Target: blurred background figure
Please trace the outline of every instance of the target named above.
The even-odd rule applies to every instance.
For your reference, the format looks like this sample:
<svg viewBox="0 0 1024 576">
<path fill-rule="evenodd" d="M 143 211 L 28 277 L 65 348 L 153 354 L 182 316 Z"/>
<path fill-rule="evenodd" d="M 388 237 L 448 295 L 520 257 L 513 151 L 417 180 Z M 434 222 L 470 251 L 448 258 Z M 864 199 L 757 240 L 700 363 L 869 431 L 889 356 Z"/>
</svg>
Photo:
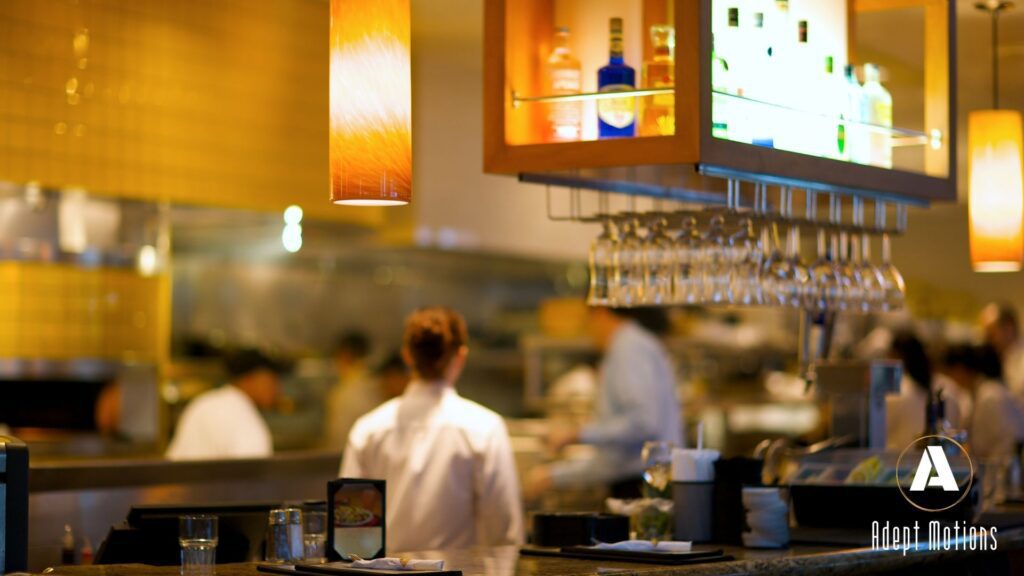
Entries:
<svg viewBox="0 0 1024 576">
<path fill-rule="evenodd" d="M 604 355 L 599 369 L 596 408 L 592 421 L 580 428 L 552 425 L 548 446 L 556 453 L 569 444 L 580 443 L 594 445 L 596 452 L 593 458 L 566 460 L 533 469 L 528 482 L 527 495 L 534 499 L 551 488 L 584 487 L 606 484 L 612 496 L 621 498 L 640 497 L 643 468 L 641 453 L 646 441 L 664 441 L 682 447 L 684 439 L 679 404 L 675 391 L 675 375 L 667 353 L 661 341 L 647 326 L 657 329 L 667 326 L 663 311 L 630 310 L 595 307 L 590 309 L 589 328 L 594 344 Z M 633 314 L 641 315 L 635 321 Z"/>
<path fill-rule="evenodd" d="M 270 430 L 260 411 L 275 407 L 280 391 L 279 365 L 257 349 L 245 349 L 225 354 L 225 367 L 229 381 L 222 386 L 206 392 L 192 400 L 181 415 L 175 432 L 165 456 L 173 460 L 252 458 L 267 457 L 273 455 L 273 443 Z"/>
<path fill-rule="evenodd" d="M 399 351 L 395 351 L 386 357 L 376 368 L 374 374 L 377 381 L 379 392 L 383 401 L 401 396 L 411 379 L 410 373 Z"/>
<path fill-rule="evenodd" d="M 369 371 L 368 360 L 371 351 L 370 340 L 364 332 L 352 330 L 342 334 L 337 340 L 334 357 L 338 380 L 327 393 L 323 442 L 323 448 L 340 451 L 345 445 L 349 432 L 357 419 L 383 402 L 385 398 Z"/>
<path fill-rule="evenodd" d="M 1003 380 L 1019 405 L 1024 406 L 1024 341 L 1020 337 L 1019 318 L 1016 310 L 1010 303 L 990 303 L 983 310 L 980 316 L 984 334 L 984 342 L 996 352 L 1002 366 Z"/>
<path fill-rule="evenodd" d="M 927 426 L 928 406 L 932 393 L 933 374 L 931 364 L 922 342 L 911 331 L 901 331 L 894 334 L 889 353 L 889 357 L 903 362 L 903 377 L 900 384 L 900 394 L 886 396 L 886 449 L 901 451 L 925 433 Z"/>
<path fill-rule="evenodd" d="M 972 393 L 973 412 L 967 421 L 968 437 L 972 453 L 982 459 L 1003 459 L 1011 457 L 1017 453 L 1019 444 L 1024 438 L 1024 414 L 1012 399 L 1009 391 L 1001 379 L 1002 367 L 1000 357 L 994 348 L 988 345 L 977 347 L 960 345 L 949 348 L 944 359 L 944 370 L 962 387 Z"/>
</svg>

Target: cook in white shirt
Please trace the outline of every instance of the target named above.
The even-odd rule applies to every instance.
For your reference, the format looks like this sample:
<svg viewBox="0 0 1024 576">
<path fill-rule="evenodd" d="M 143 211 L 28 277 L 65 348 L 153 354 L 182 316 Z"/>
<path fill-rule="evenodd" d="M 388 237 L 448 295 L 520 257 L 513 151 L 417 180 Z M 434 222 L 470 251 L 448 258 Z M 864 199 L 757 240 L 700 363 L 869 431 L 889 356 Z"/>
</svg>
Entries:
<svg viewBox="0 0 1024 576">
<path fill-rule="evenodd" d="M 259 410 L 274 407 L 279 391 L 279 379 L 274 362 L 257 350 L 244 350 L 228 355 L 225 363 L 230 383 L 204 393 L 192 400 L 181 415 L 173 438 L 166 452 L 166 457 L 173 460 L 234 459 L 267 457 L 273 454 L 272 434 Z"/>
<path fill-rule="evenodd" d="M 886 395 L 886 449 L 901 451 L 926 433 L 927 423 L 928 405 L 931 398 L 933 378 L 931 364 L 922 342 L 911 332 L 903 331 L 894 335 L 889 354 L 892 358 L 900 360 L 903 364 L 903 374 L 899 395 Z"/>
<path fill-rule="evenodd" d="M 984 330 L 985 342 L 997 352 L 1002 363 L 1003 380 L 1018 404 L 1024 407 L 1024 340 L 1020 336 L 1019 320 L 1015 308 L 1007 303 L 991 303 L 982 310 L 981 321 Z"/>
<path fill-rule="evenodd" d="M 961 386 L 973 392 L 973 412 L 967 423 L 969 445 L 971 456 L 980 459 L 1006 459 L 1013 455 L 1019 442 L 1024 438 L 1024 413 L 1017 403 L 1013 402 L 1009 391 L 1001 380 L 1001 363 L 997 352 L 990 346 L 975 348 L 968 346 L 954 346 L 947 351 L 944 364 L 947 374 Z"/>
<path fill-rule="evenodd" d="M 680 404 L 675 392 L 676 382 L 671 363 L 663 346 L 656 336 L 618 310 L 598 307 L 590 309 L 590 328 L 597 347 L 606 353 L 600 367 L 596 407 L 593 421 L 577 430 L 553 428 L 550 440 L 551 447 L 556 450 L 568 444 L 579 442 L 593 445 L 598 449 L 593 458 L 559 461 L 548 467 L 538 467 L 531 472 L 528 484 L 528 496 L 532 499 L 552 488 L 610 485 L 614 496 L 629 497 L 639 491 L 640 479 L 644 468 L 640 453 L 646 441 L 665 441 L 681 447 L 684 441 Z"/>
<path fill-rule="evenodd" d="M 414 377 L 402 396 L 392 399 L 358 420 L 350 433 L 342 459 L 341 477 L 383 479 L 387 481 L 387 552 L 520 544 L 523 538 L 522 509 L 514 460 L 506 427 L 500 415 L 460 396 L 454 388 L 468 354 L 465 322 L 457 312 L 441 308 L 428 308 L 413 313 L 407 320 L 402 354 Z"/>
</svg>

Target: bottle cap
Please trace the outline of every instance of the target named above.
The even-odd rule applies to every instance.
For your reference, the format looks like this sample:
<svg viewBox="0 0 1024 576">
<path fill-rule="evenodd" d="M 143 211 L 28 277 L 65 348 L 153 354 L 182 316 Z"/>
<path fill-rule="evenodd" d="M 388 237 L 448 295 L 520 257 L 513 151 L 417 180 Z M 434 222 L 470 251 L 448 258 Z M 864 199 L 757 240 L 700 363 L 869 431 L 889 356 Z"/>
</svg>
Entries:
<svg viewBox="0 0 1024 576">
<path fill-rule="evenodd" d="M 610 19 L 610 31 L 614 33 L 616 32 L 621 33 L 623 29 L 623 22 L 622 18 L 616 17 Z"/>
</svg>

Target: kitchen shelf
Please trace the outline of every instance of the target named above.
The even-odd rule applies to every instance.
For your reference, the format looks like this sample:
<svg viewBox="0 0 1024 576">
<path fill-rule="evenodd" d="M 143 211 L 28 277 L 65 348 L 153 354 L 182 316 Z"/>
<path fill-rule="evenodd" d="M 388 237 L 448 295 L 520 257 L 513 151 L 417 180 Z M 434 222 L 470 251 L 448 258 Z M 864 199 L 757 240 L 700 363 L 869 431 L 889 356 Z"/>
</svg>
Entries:
<svg viewBox="0 0 1024 576">
<path fill-rule="evenodd" d="M 833 54 L 838 71 L 847 63 L 864 64 L 863 55 L 889 72 L 882 84 L 893 94 L 895 127 L 845 122 L 863 133 L 891 135 L 893 168 L 816 155 L 813 146 L 775 140 L 775 148 L 731 139 L 711 133 L 714 101 L 771 111 L 816 122 L 832 116 L 711 90 L 712 31 L 725 24 L 727 9 L 738 4 L 724 0 L 485 0 L 484 172 L 515 175 L 526 181 L 541 182 L 567 178 L 585 184 L 584 173 L 600 171 L 593 182 L 604 190 L 628 189 L 628 193 L 668 197 L 710 190 L 677 184 L 680 169 L 715 179 L 724 176 L 922 205 L 956 198 L 955 45 L 955 3 L 950 0 L 902 0 L 896 3 L 871 0 L 790 0 L 794 20 L 809 19 L 812 42 L 820 43 L 814 54 Z M 623 17 L 626 62 L 635 68 L 640 81 L 642 64 L 653 52 L 646 33 L 652 25 L 668 23 L 675 27 L 675 87 L 608 93 L 597 92 L 596 72 L 607 60 L 607 18 Z M 596 101 L 606 98 L 635 97 L 641 110 L 645 101 L 671 94 L 674 101 L 674 134 L 596 140 Z M 570 27 L 570 47 L 581 63 L 584 94 L 552 95 L 545 81 L 545 62 L 556 25 Z M 584 113 L 583 140 L 551 141 L 547 116 L 552 105 L 580 100 Z M 923 30 L 924 50 L 903 53 L 887 30 L 912 26 Z M 741 66 L 753 44 L 740 35 L 731 49 Z M 791 82 L 794 91 L 807 89 L 798 81 L 781 77 L 771 82 Z M 741 3 L 741 27 L 754 20 Z M 642 185 L 628 186 L 639 171 L 647 175 Z M 605 176 L 611 171 L 621 175 L 621 187 Z M 787 117 L 784 126 L 801 126 Z M 718 55 L 730 53 L 719 46 Z"/>
</svg>

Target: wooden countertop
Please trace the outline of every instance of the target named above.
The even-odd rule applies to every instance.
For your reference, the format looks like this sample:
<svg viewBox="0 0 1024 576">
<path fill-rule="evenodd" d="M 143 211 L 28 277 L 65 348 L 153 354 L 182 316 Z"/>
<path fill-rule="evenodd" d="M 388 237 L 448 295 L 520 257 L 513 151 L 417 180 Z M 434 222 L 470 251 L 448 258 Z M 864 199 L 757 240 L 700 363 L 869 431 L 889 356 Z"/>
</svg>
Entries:
<svg viewBox="0 0 1024 576">
<path fill-rule="evenodd" d="M 612 574 L 620 576 L 662 576 L 679 575 L 714 576 L 756 574 L 771 576 L 802 574 L 837 576 L 876 573 L 939 564 L 946 568 L 1006 561 L 1005 553 L 1024 550 L 1024 529 L 1011 529 L 999 532 L 997 552 L 943 551 L 914 550 L 904 555 L 899 552 L 878 551 L 867 548 L 847 549 L 824 546 L 796 546 L 783 550 L 750 550 L 738 547 L 722 547 L 730 554 L 736 557 L 735 561 L 676 567 L 527 556 L 521 556 L 517 547 L 475 548 L 442 552 L 428 552 L 409 554 L 416 557 L 445 559 L 449 568 L 462 570 L 465 576 L 592 576 Z M 72 576 L 171 576 L 179 574 L 179 567 L 155 567 L 139 565 L 112 565 L 104 566 L 55 568 L 50 574 Z M 256 564 L 231 564 L 217 566 L 217 576 L 257 576 Z"/>
</svg>

